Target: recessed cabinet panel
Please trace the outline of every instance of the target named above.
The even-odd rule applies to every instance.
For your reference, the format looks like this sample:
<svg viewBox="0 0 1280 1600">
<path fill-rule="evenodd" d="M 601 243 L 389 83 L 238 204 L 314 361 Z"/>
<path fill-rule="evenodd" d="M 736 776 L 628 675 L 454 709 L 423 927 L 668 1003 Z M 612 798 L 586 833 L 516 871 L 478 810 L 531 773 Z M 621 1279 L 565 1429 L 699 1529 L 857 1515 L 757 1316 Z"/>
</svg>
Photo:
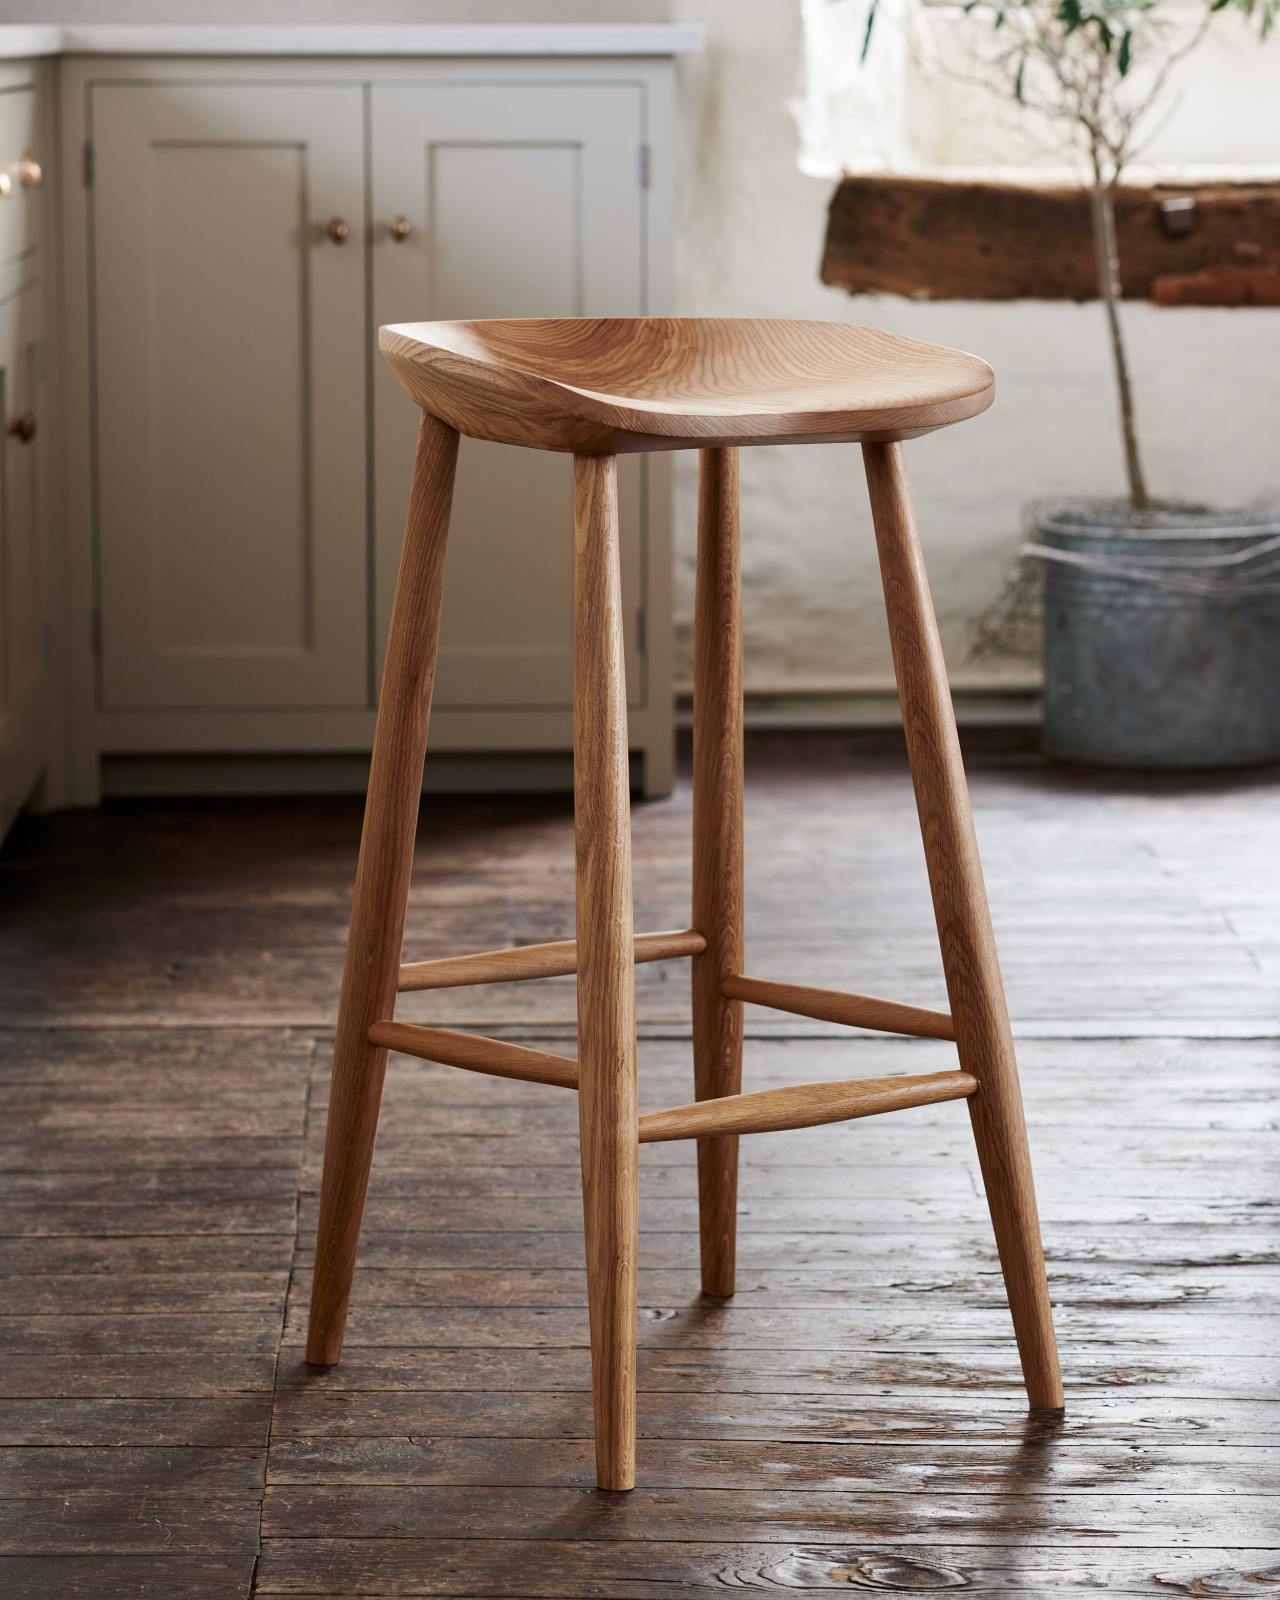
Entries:
<svg viewBox="0 0 1280 1600">
<path fill-rule="evenodd" d="M 583 299 L 582 145 L 571 143 L 440 143 L 426 146 L 429 164 L 423 201 L 428 213 L 424 263 L 433 294 L 433 314 L 441 319 L 533 315 L 580 316 Z M 484 196 L 502 203 L 486 206 Z"/>
<path fill-rule="evenodd" d="M 294 241 L 306 230 L 305 152 L 299 145 L 222 144 L 155 144 L 148 155 L 151 214 L 161 220 L 149 259 L 153 367 L 154 445 L 149 463 L 155 517 L 150 558 L 152 642 L 161 654 L 303 652 L 314 646 L 314 609 L 307 569 L 314 558 L 314 528 L 306 488 L 310 434 L 306 389 L 307 260 Z M 254 496 L 272 520 L 269 537 L 258 516 L 244 516 L 245 473 L 251 473 Z M 239 447 L 246 429 L 251 435 L 244 461 Z"/>
<path fill-rule="evenodd" d="M 94 88 L 92 106 L 96 174 L 92 199 L 96 272 L 97 448 L 102 626 L 101 693 L 106 708 L 358 706 L 366 700 L 365 365 L 361 92 L 359 88 L 157 85 Z M 350 233 L 340 241 L 328 228 L 339 217 Z"/>
<path fill-rule="evenodd" d="M 644 310 L 642 275 L 644 191 L 641 186 L 642 98 L 638 86 L 549 82 L 496 84 L 465 82 L 373 88 L 373 209 L 374 314 L 376 323 L 521 316 L 637 315 Z M 446 575 L 445 606 L 435 704 L 439 708 L 543 709 L 569 706 L 572 698 L 572 470 L 569 456 L 462 441 Z M 379 651 L 388 625 L 414 449 L 418 413 L 381 361 L 375 377 L 375 481 Z M 630 458 L 620 472 L 625 605 L 634 620 L 643 602 L 643 462 Z M 643 698 L 643 667 L 635 625 L 628 628 L 628 684 L 632 701 Z"/>
</svg>

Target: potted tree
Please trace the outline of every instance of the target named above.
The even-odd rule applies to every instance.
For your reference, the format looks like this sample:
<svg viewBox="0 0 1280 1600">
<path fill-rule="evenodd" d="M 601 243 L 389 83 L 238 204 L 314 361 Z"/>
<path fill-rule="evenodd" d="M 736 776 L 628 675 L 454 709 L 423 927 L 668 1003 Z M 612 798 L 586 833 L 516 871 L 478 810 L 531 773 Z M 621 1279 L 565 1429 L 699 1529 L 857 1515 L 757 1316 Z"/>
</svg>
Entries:
<svg viewBox="0 0 1280 1600">
<path fill-rule="evenodd" d="M 1265 39 L 1274 22 L 1278 0 L 1210 0 L 1199 18 L 1163 0 L 967 0 L 963 8 L 974 24 L 991 30 L 974 56 L 981 81 L 1061 132 L 1084 165 L 1095 246 L 1098 297 L 1106 320 L 1128 494 L 1118 499 L 1082 498 L 1034 506 L 1028 556 L 1045 564 L 1044 653 L 1044 738 L 1047 751 L 1065 758 L 1144 766 L 1214 766 L 1280 759 L 1280 512 L 1177 503 L 1154 496 L 1146 477 L 1122 312 L 1115 202 L 1117 186 L 1168 99 L 1172 72 L 1224 10 L 1245 13 Z M 876 12 L 873 2 L 865 41 L 869 43 Z"/>
</svg>

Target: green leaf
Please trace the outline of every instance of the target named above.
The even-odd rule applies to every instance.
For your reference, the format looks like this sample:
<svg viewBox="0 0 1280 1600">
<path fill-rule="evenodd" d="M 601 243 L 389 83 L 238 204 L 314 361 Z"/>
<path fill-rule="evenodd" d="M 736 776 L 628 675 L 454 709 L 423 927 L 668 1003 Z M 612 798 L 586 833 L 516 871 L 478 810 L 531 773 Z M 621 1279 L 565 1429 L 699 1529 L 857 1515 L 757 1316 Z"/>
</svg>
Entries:
<svg viewBox="0 0 1280 1600">
<path fill-rule="evenodd" d="M 872 0 L 868 11 L 860 57 L 860 64 L 865 64 L 869 52 L 879 0 Z"/>
<path fill-rule="evenodd" d="M 1128 73 L 1131 63 L 1132 41 L 1132 32 L 1127 28 L 1122 36 L 1117 59 L 1117 66 L 1120 76 L 1124 77 Z"/>
<path fill-rule="evenodd" d="M 1269 37 L 1280 10 L 1280 0 L 1220 0 L 1211 7 L 1215 11 L 1230 7 L 1238 11 L 1251 22 L 1256 22 L 1260 39 L 1265 41 Z"/>
</svg>

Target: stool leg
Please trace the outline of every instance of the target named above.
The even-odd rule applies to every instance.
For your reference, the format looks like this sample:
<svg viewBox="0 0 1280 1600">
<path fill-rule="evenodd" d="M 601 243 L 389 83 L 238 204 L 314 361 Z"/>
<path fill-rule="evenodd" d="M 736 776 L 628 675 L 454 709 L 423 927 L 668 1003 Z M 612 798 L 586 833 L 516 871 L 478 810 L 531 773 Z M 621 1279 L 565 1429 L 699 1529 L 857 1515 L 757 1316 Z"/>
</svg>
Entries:
<svg viewBox="0 0 1280 1600">
<path fill-rule="evenodd" d="M 722 981 L 743 971 L 743 710 L 739 532 L 738 450 L 714 447 L 700 453 L 694 652 L 693 925 L 706 939 L 706 951 L 692 959 L 692 984 L 695 1093 L 699 1100 L 739 1093 L 743 1044 L 743 1004 L 722 996 Z M 716 1296 L 734 1294 L 738 1163 L 738 1136 L 699 1138 L 697 1147 L 703 1293 Z"/>
<path fill-rule="evenodd" d="M 575 537 L 574 747 L 579 1099 L 587 1278 L 592 1354 L 597 1482 L 602 1489 L 625 1490 L 634 1487 L 638 1224 L 638 1131 L 634 957 L 627 717 L 624 667 L 616 459 L 578 456 L 574 462 Z"/>
<path fill-rule="evenodd" d="M 1015 1055 L 943 657 L 911 501 L 902 444 L 867 443 L 863 449 L 906 738 L 961 1068 L 979 1079 L 980 1087 L 968 1104 L 1030 1403 L 1036 1408 L 1061 1409 L 1063 1397 Z"/>
<path fill-rule="evenodd" d="M 393 1015 L 437 652 L 446 544 L 458 439 L 454 429 L 423 413 L 375 733 L 335 1042 L 306 1357 L 312 1365 L 331 1365 L 339 1360 L 370 1172 L 388 1051 L 368 1044 L 369 1026 Z"/>
</svg>

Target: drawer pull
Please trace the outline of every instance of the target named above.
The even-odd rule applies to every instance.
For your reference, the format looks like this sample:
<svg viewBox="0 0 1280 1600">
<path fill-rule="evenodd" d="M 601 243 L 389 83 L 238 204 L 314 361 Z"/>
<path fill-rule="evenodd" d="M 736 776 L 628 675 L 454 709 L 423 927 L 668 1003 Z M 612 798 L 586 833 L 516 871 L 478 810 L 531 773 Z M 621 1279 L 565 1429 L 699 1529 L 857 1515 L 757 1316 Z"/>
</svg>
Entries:
<svg viewBox="0 0 1280 1600">
<path fill-rule="evenodd" d="M 37 421 L 33 411 L 25 410 L 12 422 L 8 425 L 7 434 L 25 444 L 30 442 L 35 436 L 37 429 Z"/>
<path fill-rule="evenodd" d="M 403 242 L 410 237 L 411 229 L 410 219 L 403 215 L 398 215 L 392 218 L 388 226 L 390 236 L 394 242 Z"/>
<path fill-rule="evenodd" d="M 19 182 L 24 188 L 35 189 L 41 187 L 43 183 L 43 168 L 29 149 L 22 152 L 17 167 Z"/>
<path fill-rule="evenodd" d="M 0 199 L 7 199 L 11 197 L 12 193 L 12 180 L 7 170 L 0 173 Z"/>
<path fill-rule="evenodd" d="M 327 226 L 328 235 L 336 243 L 341 244 L 348 239 L 350 232 L 349 224 L 340 216 L 335 215 L 329 219 Z"/>
</svg>

